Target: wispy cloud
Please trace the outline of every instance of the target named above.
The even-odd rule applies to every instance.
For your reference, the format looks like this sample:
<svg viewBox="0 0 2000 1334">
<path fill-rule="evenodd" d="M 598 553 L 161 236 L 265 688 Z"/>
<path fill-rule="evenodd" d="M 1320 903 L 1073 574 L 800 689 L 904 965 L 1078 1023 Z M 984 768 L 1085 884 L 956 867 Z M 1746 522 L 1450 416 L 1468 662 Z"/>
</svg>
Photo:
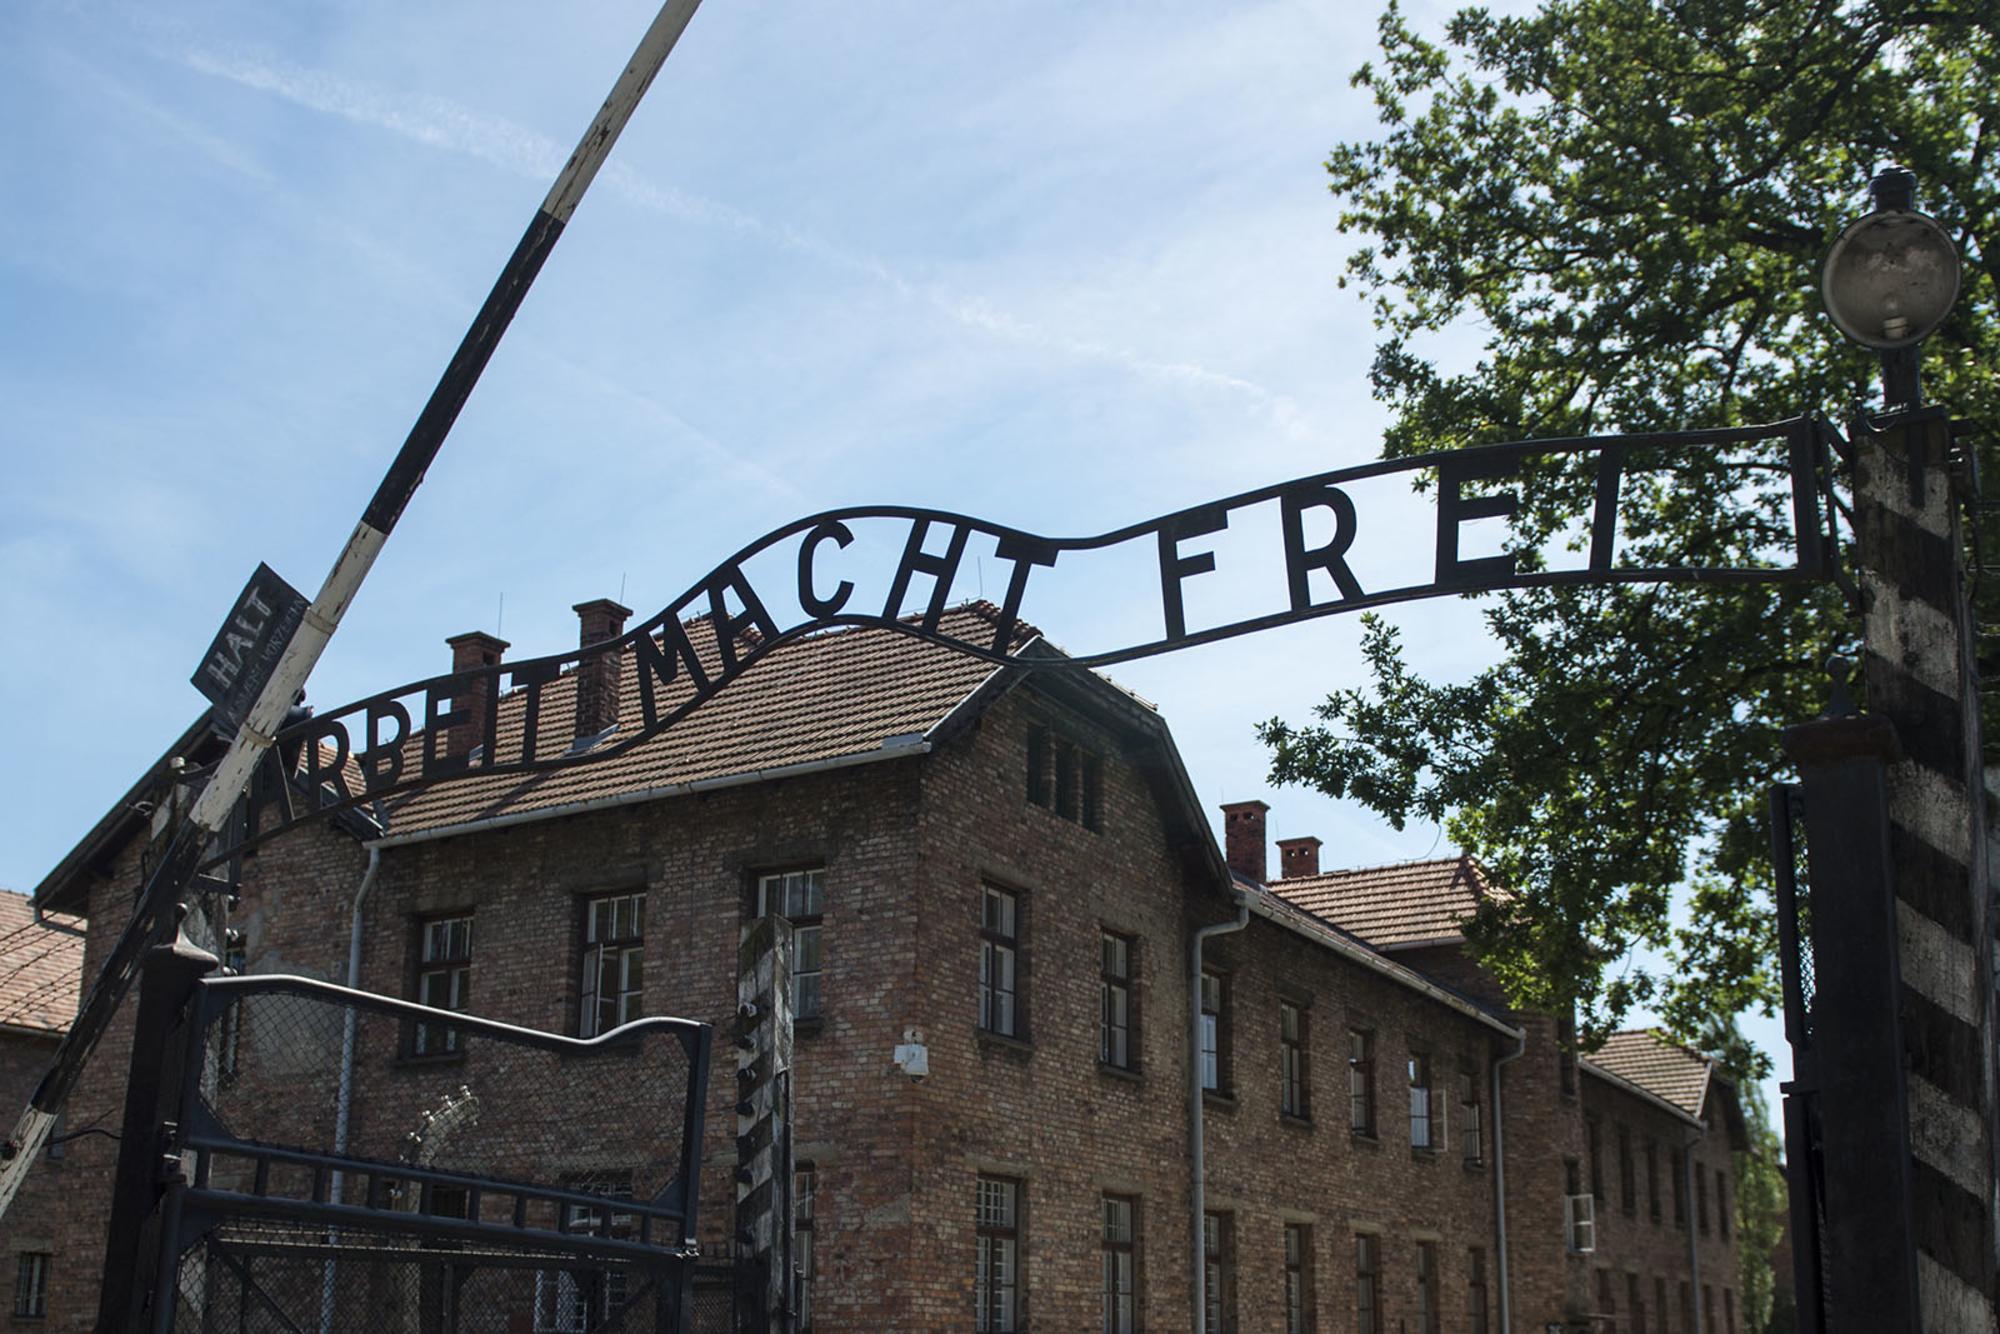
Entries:
<svg viewBox="0 0 2000 1334">
<path fill-rule="evenodd" d="M 633 205 L 696 224 L 736 232 L 875 282 L 960 326 L 1002 340 L 1073 359 L 1111 365 L 1138 376 L 1183 387 L 1222 392 L 1246 401 L 1289 437 L 1309 435 L 1304 413 L 1293 399 L 1252 380 L 1187 361 L 1161 359 L 1117 343 L 1073 336 L 1007 313 L 945 285 L 912 281 L 872 256 L 856 253 L 789 225 L 776 224 L 725 203 L 653 182 L 613 161 L 600 178 L 606 187 Z M 180 63 L 198 72 L 270 94 L 307 109 L 377 128 L 440 150 L 466 155 L 514 174 L 538 180 L 550 179 L 567 158 L 567 147 L 525 127 L 436 96 L 387 93 L 350 80 L 249 55 L 186 47 L 175 54 Z"/>
</svg>

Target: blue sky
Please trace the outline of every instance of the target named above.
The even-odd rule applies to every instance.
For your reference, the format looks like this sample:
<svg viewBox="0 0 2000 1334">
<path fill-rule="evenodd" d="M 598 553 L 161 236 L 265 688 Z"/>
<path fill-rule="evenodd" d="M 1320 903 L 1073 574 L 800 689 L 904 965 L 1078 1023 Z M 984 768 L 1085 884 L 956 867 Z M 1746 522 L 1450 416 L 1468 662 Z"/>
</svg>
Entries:
<svg viewBox="0 0 2000 1334">
<path fill-rule="evenodd" d="M 573 602 L 611 595 L 650 615 L 749 538 L 821 507 L 879 502 L 935 505 L 1057 536 L 1088 534 L 1270 482 L 1373 459 L 1383 419 L 1365 380 L 1374 335 L 1360 297 L 1335 286 L 1345 248 L 1319 163 L 1336 140 L 1368 134 L 1373 112 L 1347 76 L 1373 50 L 1373 6 L 1317 4 L 798 5 L 712 0 L 698 14 L 546 269 L 309 687 L 323 708 L 446 668 L 445 635 L 496 626 L 521 657 L 574 645 Z M 650 0 L 116 4 L 17 0 L 0 14 L 0 158 L 11 206 L 0 212 L 1 621 L 14 639 L 0 666 L 0 885 L 29 889 L 201 706 L 186 677 L 257 560 L 312 592 L 562 160 L 653 12 Z M 1450 851 L 1433 826 L 1394 831 L 1352 806 L 1266 786 L 1256 720 L 1301 717 L 1329 689 L 1358 679 L 1358 621 L 1339 617 L 1118 668 L 1113 674 L 1165 712 L 1205 803 L 1263 796 L 1277 836 L 1319 834 L 1328 866 L 1371 864 Z M 1421 670 L 1463 676 L 1491 652 L 1474 605 L 1449 600 L 1393 610 Z M 1099 647 L 1157 611 L 1100 589 L 1029 609 L 1056 642 Z M 1406 531 L 1413 580 L 1432 559 L 1426 505 L 1391 495 L 1361 515 L 1373 531 Z M 1217 571 L 1217 593 L 1272 576 L 1247 564 Z M 1434 29 L 1445 7 L 1410 3 L 1413 20 Z"/>
</svg>

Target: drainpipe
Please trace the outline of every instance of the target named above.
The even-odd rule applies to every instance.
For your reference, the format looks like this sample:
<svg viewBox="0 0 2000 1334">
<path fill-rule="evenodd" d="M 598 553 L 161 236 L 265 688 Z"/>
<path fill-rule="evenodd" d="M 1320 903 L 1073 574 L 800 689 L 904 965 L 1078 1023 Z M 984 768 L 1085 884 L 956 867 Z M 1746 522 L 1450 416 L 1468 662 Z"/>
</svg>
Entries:
<svg viewBox="0 0 2000 1334">
<path fill-rule="evenodd" d="M 1235 920 L 1197 928 L 1193 936 L 1190 973 L 1190 1081 L 1189 1088 L 1192 1162 L 1191 1216 L 1192 1220 L 1192 1334 L 1205 1334 L 1206 1280 L 1204 1236 L 1205 1204 L 1204 1109 L 1201 1063 L 1201 987 L 1204 943 L 1208 937 L 1243 930 L 1248 923 L 1249 902 L 1240 890 L 1236 896 L 1238 912 Z"/>
<path fill-rule="evenodd" d="M 349 1139 L 358 1018 L 356 1010 L 349 1006 L 344 1017 L 332 1153 L 337 1159 L 345 1154 Z M 345 985 L 357 991 L 362 956 L 364 903 L 378 873 L 381 859 L 381 847 L 373 843 L 367 847 L 368 861 L 352 901 Z M 329 1259 L 323 1268 L 320 1324 L 321 1334 L 330 1334 L 333 1322 L 336 1279 L 335 1261 Z M 331 1173 L 330 1198 L 339 1203 L 343 1194 L 344 1172 L 337 1168 Z"/>
<path fill-rule="evenodd" d="M 1490 1103 L 1493 1109 L 1493 1143 L 1496 1222 L 1496 1270 L 1500 1319 L 1500 1334 L 1511 1334 L 1511 1305 L 1507 1232 L 1504 1133 L 1504 1106 L 1502 1096 L 1502 1067 L 1523 1057 L 1526 1047 L 1525 1027 L 1517 1037 L 1515 1051 L 1493 1062 L 1490 1075 L 1491 1089 Z"/>
<path fill-rule="evenodd" d="M 1704 1308 L 1701 1289 L 1697 1220 L 1694 1210 L 1695 1200 L 1693 1182 L 1693 1148 L 1701 1138 L 1701 1132 L 1690 1129 L 1683 1145 L 1682 1197 L 1687 1206 L 1686 1217 L 1690 1274 L 1689 1304 L 1693 1319 L 1693 1334 L 1704 1334 Z"/>
</svg>

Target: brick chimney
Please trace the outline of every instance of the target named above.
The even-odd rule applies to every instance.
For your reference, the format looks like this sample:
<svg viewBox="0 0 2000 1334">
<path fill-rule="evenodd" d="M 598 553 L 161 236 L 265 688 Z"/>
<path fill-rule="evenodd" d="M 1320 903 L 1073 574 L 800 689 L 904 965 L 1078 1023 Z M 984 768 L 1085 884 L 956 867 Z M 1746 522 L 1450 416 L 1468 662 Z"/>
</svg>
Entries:
<svg viewBox="0 0 2000 1334">
<path fill-rule="evenodd" d="M 445 749 L 446 756 L 463 756 L 484 740 L 485 721 L 495 681 L 493 676 L 474 679 L 462 694 L 453 698 L 453 710 L 461 719 L 448 730 Z M 450 637 L 446 641 L 452 652 L 451 670 L 454 674 L 472 669 L 499 664 L 510 644 L 488 633 L 474 631 Z"/>
<path fill-rule="evenodd" d="M 613 650 L 582 658 L 576 672 L 576 704 L 574 736 L 579 739 L 599 736 L 618 721 L 622 655 Z M 607 598 L 574 605 L 580 624 L 579 648 L 585 650 L 621 635 L 632 610 Z"/>
<path fill-rule="evenodd" d="M 1320 849 L 1323 841 L 1313 836 L 1305 836 L 1277 840 L 1280 859 L 1280 878 L 1284 880 L 1318 875 L 1320 871 Z"/>
<path fill-rule="evenodd" d="M 1267 863 L 1266 818 L 1269 806 L 1260 800 L 1223 804 L 1226 861 L 1230 869 L 1238 875 L 1260 884 L 1266 883 Z"/>
</svg>

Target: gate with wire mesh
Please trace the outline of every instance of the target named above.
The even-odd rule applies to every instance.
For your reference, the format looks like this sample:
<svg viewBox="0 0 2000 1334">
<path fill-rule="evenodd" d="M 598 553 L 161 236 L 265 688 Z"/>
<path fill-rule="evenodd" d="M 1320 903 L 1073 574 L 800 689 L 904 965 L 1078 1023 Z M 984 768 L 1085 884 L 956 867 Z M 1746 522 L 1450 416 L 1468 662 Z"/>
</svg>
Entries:
<svg viewBox="0 0 2000 1334">
<path fill-rule="evenodd" d="M 142 993 L 141 1012 L 135 1062 L 114 1223 L 102 1329 L 307 1334 L 571 1334 L 692 1330 L 702 1109 L 712 1042 L 708 1025 L 668 1017 L 641 1020 L 589 1041 L 548 1034 L 296 977 L 198 977 L 213 960 L 169 948 L 148 972 L 184 971 Z M 122 1213 L 132 1247 L 118 1245 Z"/>
</svg>

